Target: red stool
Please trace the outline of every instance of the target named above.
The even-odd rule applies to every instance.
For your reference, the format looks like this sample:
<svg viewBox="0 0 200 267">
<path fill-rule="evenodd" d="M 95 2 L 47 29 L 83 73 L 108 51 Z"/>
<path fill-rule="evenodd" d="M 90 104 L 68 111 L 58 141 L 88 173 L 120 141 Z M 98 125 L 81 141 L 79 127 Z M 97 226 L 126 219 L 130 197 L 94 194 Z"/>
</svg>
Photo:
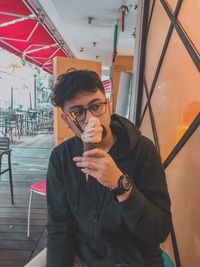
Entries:
<svg viewBox="0 0 200 267">
<path fill-rule="evenodd" d="M 29 239 L 30 235 L 30 216 L 31 208 L 32 196 L 33 192 L 38 194 L 46 196 L 46 178 L 44 178 L 44 179 L 31 185 L 30 189 L 29 204 L 28 211 L 28 215 L 27 232 L 27 236 Z"/>
</svg>

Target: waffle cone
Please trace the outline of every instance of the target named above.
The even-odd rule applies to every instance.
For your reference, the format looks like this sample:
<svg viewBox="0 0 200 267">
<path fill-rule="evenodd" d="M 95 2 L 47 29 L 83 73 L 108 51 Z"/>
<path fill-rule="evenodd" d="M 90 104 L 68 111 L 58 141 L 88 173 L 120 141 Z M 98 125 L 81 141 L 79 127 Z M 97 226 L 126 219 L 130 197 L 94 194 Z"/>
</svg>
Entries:
<svg viewBox="0 0 200 267">
<path fill-rule="evenodd" d="M 92 149 L 96 148 L 96 144 L 92 143 L 87 143 L 83 142 L 83 148 L 84 152 Z"/>
</svg>

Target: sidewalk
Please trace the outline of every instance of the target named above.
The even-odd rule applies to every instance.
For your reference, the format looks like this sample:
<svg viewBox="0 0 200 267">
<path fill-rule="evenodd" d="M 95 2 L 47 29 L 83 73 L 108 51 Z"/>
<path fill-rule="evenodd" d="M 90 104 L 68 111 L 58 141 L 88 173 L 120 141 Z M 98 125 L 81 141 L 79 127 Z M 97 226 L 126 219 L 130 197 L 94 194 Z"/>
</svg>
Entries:
<svg viewBox="0 0 200 267">
<path fill-rule="evenodd" d="M 21 140 L 17 140 L 14 144 L 11 144 L 12 152 L 12 168 L 14 192 L 14 197 L 15 205 L 11 204 L 9 182 L 7 173 L 2 175 L 0 181 L 0 266 L 5 267 L 23 267 L 30 258 L 44 248 L 45 244 L 46 207 L 46 197 L 38 195 L 33 195 L 31 218 L 31 238 L 27 239 L 26 233 L 27 229 L 27 217 L 30 185 L 46 176 L 46 172 L 48 165 L 49 156 L 54 145 L 54 139 L 53 134 L 41 134 L 34 136 L 23 137 Z"/>
</svg>

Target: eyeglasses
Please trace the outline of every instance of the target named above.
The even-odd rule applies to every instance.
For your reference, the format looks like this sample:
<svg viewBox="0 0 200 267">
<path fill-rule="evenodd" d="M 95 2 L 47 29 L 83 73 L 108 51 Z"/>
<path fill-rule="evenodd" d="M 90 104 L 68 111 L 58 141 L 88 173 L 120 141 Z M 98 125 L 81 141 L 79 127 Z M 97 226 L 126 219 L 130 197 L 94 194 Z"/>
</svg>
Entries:
<svg viewBox="0 0 200 267">
<path fill-rule="evenodd" d="M 66 113 L 63 113 L 71 119 L 75 119 L 79 122 L 80 122 L 84 121 L 86 117 L 87 111 L 91 111 L 89 112 L 92 113 L 93 116 L 97 117 L 102 115 L 106 112 L 106 108 L 108 101 L 106 100 L 105 102 L 101 103 L 96 103 L 91 105 L 87 108 L 85 108 L 77 109 L 77 110 Z"/>
</svg>

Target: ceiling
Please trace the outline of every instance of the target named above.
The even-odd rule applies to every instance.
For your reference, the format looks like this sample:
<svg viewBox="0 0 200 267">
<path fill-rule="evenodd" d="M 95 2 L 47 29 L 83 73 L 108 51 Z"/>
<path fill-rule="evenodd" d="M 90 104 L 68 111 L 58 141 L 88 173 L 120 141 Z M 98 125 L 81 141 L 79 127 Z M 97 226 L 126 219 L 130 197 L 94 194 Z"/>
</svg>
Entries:
<svg viewBox="0 0 200 267">
<path fill-rule="evenodd" d="M 75 57 L 84 59 L 97 60 L 102 61 L 104 75 L 108 75 L 109 69 L 112 63 L 113 52 L 114 28 L 118 19 L 118 31 L 117 54 L 120 55 L 133 55 L 134 47 L 134 41 L 133 32 L 135 31 L 136 23 L 136 14 L 137 8 L 135 10 L 136 0 L 103 0 L 99 1 L 89 0 L 80 1 L 74 0 L 38 0 L 43 10 L 49 18 Z M 123 15 L 119 8 L 123 5 L 128 6 L 129 10 L 125 16 L 125 27 L 124 32 L 121 31 L 122 25 L 121 19 Z M 90 25 L 88 22 L 89 17 L 93 18 Z M 96 42 L 95 47 L 93 42 Z"/>
</svg>

